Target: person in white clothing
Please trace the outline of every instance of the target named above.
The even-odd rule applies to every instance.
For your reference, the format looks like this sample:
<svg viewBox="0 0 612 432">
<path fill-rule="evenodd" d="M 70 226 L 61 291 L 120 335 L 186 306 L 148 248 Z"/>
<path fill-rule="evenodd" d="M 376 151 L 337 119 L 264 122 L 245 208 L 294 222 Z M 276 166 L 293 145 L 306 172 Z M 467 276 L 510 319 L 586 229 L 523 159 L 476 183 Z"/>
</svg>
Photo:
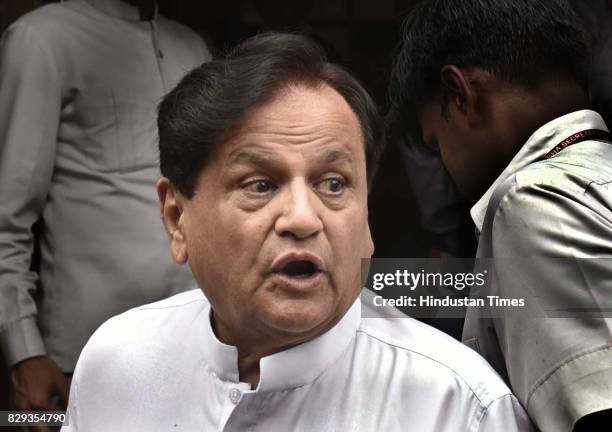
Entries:
<svg viewBox="0 0 612 432">
<path fill-rule="evenodd" d="M 411 319 L 361 319 L 361 259 L 372 256 L 373 245 L 368 225 L 367 196 L 383 141 L 378 110 L 362 86 L 344 70 L 327 62 L 320 47 L 302 35 L 266 34 L 248 40 L 223 57 L 205 64 L 185 77 L 163 100 L 159 109 L 160 160 L 163 177 L 158 183 L 161 210 L 176 262 L 189 265 L 200 288 L 120 315 L 100 326 L 85 348 L 75 370 L 65 431 L 171 430 L 248 431 L 533 431 L 531 423 L 521 405 L 490 366 L 474 352 L 441 332 Z"/>
<path fill-rule="evenodd" d="M 176 266 L 167 250 L 165 232 L 155 212 L 157 205 L 155 183 L 159 175 L 156 147 L 156 107 L 159 101 L 186 73 L 211 57 L 206 44 L 195 31 L 157 14 L 154 0 L 73 0 L 45 5 L 19 18 L 3 33 L 0 48 L 0 351 L 11 373 L 11 407 L 16 410 L 44 410 L 66 408 L 70 376 L 83 346 L 96 328 L 107 319 L 130 308 L 161 299 L 187 289 L 192 277 L 187 269 Z M 40 245 L 40 266 L 31 266 L 36 239 Z M 33 234 L 32 225 L 40 220 L 39 236 Z"/>
</svg>

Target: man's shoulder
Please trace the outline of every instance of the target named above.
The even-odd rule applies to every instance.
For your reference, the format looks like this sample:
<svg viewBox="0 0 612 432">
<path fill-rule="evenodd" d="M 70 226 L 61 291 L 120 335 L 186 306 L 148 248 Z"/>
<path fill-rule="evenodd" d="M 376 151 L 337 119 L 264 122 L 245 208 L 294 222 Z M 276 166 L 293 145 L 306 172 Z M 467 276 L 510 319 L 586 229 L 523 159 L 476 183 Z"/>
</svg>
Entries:
<svg viewBox="0 0 612 432">
<path fill-rule="evenodd" d="M 10 25 L 3 35 L 4 50 L 15 52 L 26 58 L 40 55 L 43 51 L 57 69 L 62 70 L 65 62 L 75 56 L 73 49 L 79 45 L 79 35 L 91 31 L 91 26 L 98 22 L 88 15 L 87 4 L 76 1 L 51 3 L 35 9 L 23 15 Z"/>
<path fill-rule="evenodd" d="M 136 430 L 131 425 L 137 423 L 140 415 L 160 414 L 149 419 L 163 417 L 176 398 L 192 378 L 191 372 L 198 369 L 199 361 L 201 324 L 208 316 L 208 303 L 200 290 L 191 290 L 157 302 L 135 308 L 109 319 L 94 333 L 82 351 L 74 371 L 71 395 L 75 423 L 93 424 L 100 426 L 100 421 L 111 419 L 109 424 L 121 424 L 125 430 Z M 116 413 L 124 413 L 119 418 Z"/>
<path fill-rule="evenodd" d="M 189 27 L 173 19 L 166 17 L 160 14 L 157 18 L 158 24 L 162 26 L 166 29 L 179 36 L 187 37 L 188 38 L 201 39 L 199 35 L 193 30 Z"/>
<path fill-rule="evenodd" d="M 61 34 L 64 25 L 68 25 L 76 17 L 83 14 L 79 11 L 84 7 L 76 2 L 71 2 L 52 3 L 39 7 L 23 15 L 13 23 L 11 27 L 19 27 L 32 29 L 39 35 L 45 37 L 49 37 L 57 34 Z"/>
<path fill-rule="evenodd" d="M 600 142 L 587 141 L 567 148 L 551 159 L 538 161 L 531 164 L 512 175 L 496 188 L 490 203 L 495 210 L 495 216 L 493 220 L 499 222 L 500 218 L 511 221 L 515 224 L 525 225 L 525 234 L 532 232 L 540 222 L 548 224 L 551 220 L 579 220 L 588 216 L 612 224 L 612 144 Z"/>
<path fill-rule="evenodd" d="M 357 333 L 369 339 L 369 343 L 376 345 L 383 345 L 386 349 L 393 350 L 398 355 L 404 355 L 410 357 L 417 370 L 411 370 L 411 379 L 418 379 L 434 381 L 447 380 L 449 386 L 459 385 L 475 396 L 483 407 L 487 407 L 496 400 L 505 396 L 512 395 L 511 391 L 501 378 L 484 359 L 478 353 L 446 334 L 428 325 L 408 317 L 388 319 L 380 318 L 364 318 Z"/>
<path fill-rule="evenodd" d="M 191 328 L 195 320 L 204 318 L 207 308 L 208 302 L 200 289 L 193 289 L 159 301 L 134 308 L 111 318 L 101 325 L 94 333 L 86 345 L 82 355 L 104 355 L 127 346 L 134 352 L 140 348 L 151 349 L 149 345 L 152 340 L 156 340 L 155 347 L 171 347 L 181 336 L 184 343 L 189 336 Z"/>
<path fill-rule="evenodd" d="M 208 305 L 208 301 L 199 287 L 173 295 L 173 296 L 151 303 L 136 307 L 129 310 L 121 315 L 134 314 L 141 311 L 162 310 L 169 310 L 173 308 L 180 308 L 189 307 L 197 304 L 202 305 Z"/>
<path fill-rule="evenodd" d="M 532 163 L 517 172 L 513 177 L 518 187 L 525 189 L 532 187 L 545 186 L 572 191 L 584 191 L 593 184 L 604 184 L 612 182 L 612 143 L 600 141 L 585 141 L 566 148 L 553 157 Z"/>
<path fill-rule="evenodd" d="M 181 45 L 185 45 L 192 52 L 200 54 L 199 62 L 209 61 L 211 57 L 210 51 L 204 39 L 196 32 L 187 26 L 179 22 L 160 15 L 157 20 L 160 29 L 169 37 L 175 39 L 175 41 Z"/>
<path fill-rule="evenodd" d="M 132 322 L 142 322 L 148 319 L 154 320 L 160 318 L 167 319 L 167 317 L 174 316 L 179 319 L 187 314 L 196 312 L 209 304 L 201 289 L 197 288 L 191 290 L 179 293 L 167 298 L 151 303 L 135 307 L 108 320 L 101 328 L 105 326 L 120 325 Z M 180 308 L 180 314 L 176 311 Z"/>
</svg>

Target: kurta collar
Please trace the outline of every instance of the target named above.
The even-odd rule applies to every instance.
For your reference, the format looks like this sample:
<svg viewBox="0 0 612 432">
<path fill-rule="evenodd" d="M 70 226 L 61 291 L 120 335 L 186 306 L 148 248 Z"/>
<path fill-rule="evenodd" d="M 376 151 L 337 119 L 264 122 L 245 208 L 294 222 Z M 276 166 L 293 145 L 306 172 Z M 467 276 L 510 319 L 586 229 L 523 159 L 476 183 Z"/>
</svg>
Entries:
<svg viewBox="0 0 612 432">
<path fill-rule="evenodd" d="M 83 0 L 96 9 L 112 17 L 132 21 L 140 21 L 140 14 L 138 8 L 121 0 Z M 157 17 L 157 13 L 158 7 L 156 2 L 154 12 L 154 21 Z"/>
<path fill-rule="evenodd" d="M 260 380 L 256 392 L 285 390 L 298 387 L 311 383 L 339 358 L 353 340 L 361 321 L 361 305 L 359 297 L 336 325 L 325 333 L 314 339 L 281 352 L 260 359 Z M 204 359 L 211 371 L 221 380 L 239 383 L 238 354 L 236 347 L 224 344 L 218 340 L 212 328 L 210 318 L 207 318 L 203 331 L 203 351 Z M 206 316 L 210 317 L 210 305 L 207 305 Z"/>
<path fill-rule="evenodd" d="M 544 157 L 549 151 L 566 138 L 578 132 L 588 129 L 597 129 L 608 130 L 601 116 L 593 110 L 580 110 L 559 117 L 543 125 L 534 132 L 502 173 L 475 205 L 471 209 L 470 213 L 478 231 L 481 231 L 490 199 L 498 186 L 509 177 L 530 164 Z"/>
</svg>

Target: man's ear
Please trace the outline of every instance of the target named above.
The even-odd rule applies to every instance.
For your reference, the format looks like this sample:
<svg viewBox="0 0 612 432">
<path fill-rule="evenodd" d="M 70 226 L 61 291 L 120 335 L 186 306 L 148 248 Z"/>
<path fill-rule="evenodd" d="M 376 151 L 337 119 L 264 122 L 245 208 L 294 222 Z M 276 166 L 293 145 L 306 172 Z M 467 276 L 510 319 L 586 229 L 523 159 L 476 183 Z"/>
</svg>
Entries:
<svg viewBox="0 0 612 432">
<path fill-rule="evenodd" d="M 176 189 L 169 179 L 163 177 L 157 181 L 157 189 L 160 205 L 160 212 L 164 226 L 170 238 L 171 253 L 175 261 L 179 264 L 185 264 L 188 258 L 186 238 L 184 230 L 183 213 L 185 203 L 187 199 Z"/>
<path fill-rule="evenodd" d="M 449 104 L 457 111 L 466 116 L 468 122 L 472 122 L 476 113 L 476 109 L 478 101 L 478 94 L 467 74 L 461 69 L 454 65 L 444 65 L 440 71 L 440 79 L 442 86 L 442 91 L 444 96 L 443 103 Z M 445 108 L 452 111 L 451 106 Z"/>
</svg>

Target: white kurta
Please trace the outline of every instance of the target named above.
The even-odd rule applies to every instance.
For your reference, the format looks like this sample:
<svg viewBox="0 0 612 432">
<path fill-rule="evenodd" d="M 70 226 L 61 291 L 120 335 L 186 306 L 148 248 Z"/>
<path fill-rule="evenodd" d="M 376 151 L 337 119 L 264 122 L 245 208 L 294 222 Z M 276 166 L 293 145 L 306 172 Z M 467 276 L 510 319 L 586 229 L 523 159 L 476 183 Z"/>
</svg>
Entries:
<svg viewBox="0 0 612 432">
<path fill-rule="evenodd" d="M 50 4 L 26 14 L 7 29 L 0 44 L 0 348 L 9 366 L 30 357 L 48 355 L 66 372 L 72 372 L 81 349 L 96 328 L 107 319 L 130 308 L 167 297 L 188 286 L 191 276 L 186 267 L 180 268 L 171 260 L 167 237 L 159 217 L 159 206 L 155 184 L 160 175 L 158 165 L 156 108 L 163 95 L 176 85 L 185 73 L 211 58 L 203 39 L 183 25 L 160 16 L 150 21 L 140 21 L 137 8 L 119 0 L 77 0 Z M 39 273 L 29 270 L 34 241 L 31 225 L 41 217 L 45 225 L 40 238 L 41 260 Z M 36 296 L 37 278 L 43 295 Z"/>
<path fill-rule="evenodd" d="M 361 303 L 358 299 L 341 320 L 330 330 L 316 339 L 262 359 L 260 383 L 256 389 L 239 380 L 236 348 L 220 343 L 210 325 L 210 306 L 200 290 L 193 290 L 150 305 L 131 310 L 108 321 L 96 332 L 83 351 L 74 374 L 69 405 L 69 426 L 64 426 L 63 431 L 275 431 L 414 431 L 423 432 L 466 431 L 495 432 L 532 431 L 531 424 L 520 404 L 490 366 L 473 351 L 443 333 L 412 319 L 361 318 Z"/>
</svg>

